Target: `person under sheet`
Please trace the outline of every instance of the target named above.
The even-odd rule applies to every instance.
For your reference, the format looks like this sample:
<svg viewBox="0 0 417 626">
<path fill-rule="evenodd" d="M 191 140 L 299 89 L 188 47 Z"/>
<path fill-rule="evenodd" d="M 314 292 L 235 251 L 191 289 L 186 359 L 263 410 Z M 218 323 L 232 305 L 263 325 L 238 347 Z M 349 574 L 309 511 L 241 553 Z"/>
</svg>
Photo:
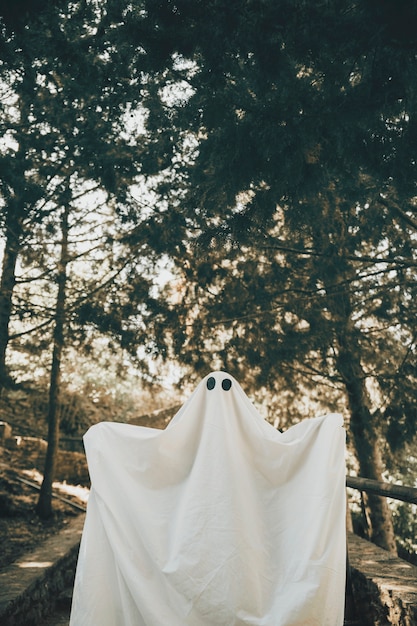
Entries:
<svg viewBox="0 0 417 626">
<path fill-rule="evenodd" d="M 346 550 L 345 513 L 345 430 L 339 413 L 304 420 L 282 433 L 265 421 L 245 394 L 238 382 L 226 372 L 213 372 L 206 376 L 164 430 L 104 422 L 92 426 L 84 436 L 91 486 L 74 587 L 70 626 L 343 626 Z"/>
</svg>

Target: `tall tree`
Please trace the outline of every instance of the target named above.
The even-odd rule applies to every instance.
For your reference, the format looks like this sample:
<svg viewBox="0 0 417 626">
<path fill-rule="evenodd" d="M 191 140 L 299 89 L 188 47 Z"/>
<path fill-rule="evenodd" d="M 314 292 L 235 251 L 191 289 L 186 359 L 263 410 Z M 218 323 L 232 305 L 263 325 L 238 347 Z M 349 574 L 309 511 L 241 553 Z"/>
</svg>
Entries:
<svg viewBox="0 0 417 626">
<path fill-rule="evenodd" d="M 136 182 L 142 151 L 136 119 L 140 113 L 141 53 L 132 48 L 127 55 L 119 30 L 126 27 L 123 17 L 127 4 L 122 2 L 88 0 L 79 2 L 39 2 L 37 12 L 31 4 L 24 3 L 21 14 L 0 6 L 3 21 L 1 78 L 3 87 L 2 116 L 3 145 L 0 156 L 1 216 L 5 243 L 0 288 L 0 384 L 7 383 L 6 351 L 9 344 L 12 315 L 41 328 L 53 324 L 49 409 L 48 415 L 49 431 L 44 477 L 37 509 L 40 515 L 47 517 L 52 513 L 51 494 L 59 437 L 59 406 L 61 359 L 69 328 L 64 318 L 75 320 L 74 307 L 81 307 L 91 293 L 111 293 L 113 279 L 124 269 L 123 250 L 115 254 L 113 248 L 120 248 L 118 228 L 123 232 L 141 219 L 129 200 L 129 188 Z M 82 254 L 85 263 L 87 240 L 68 256 L 70 230 L 80 233 L 89 229 L 93 232 L 99 215 L 90 216 L 77 205 L 77 199 L 94 189 L 102 190 L 112 222 L 111 228 L 103 225 L 100 242 L 95 242 L 96 252 L 90 255 L 91 275 L 105 249 L 108 256 L 102 264 L 109 268 L 114 261 L 116 265 L 103 279 L 104 271 L 97 272 L 95 285 L 79 279 L 78 287 L 68 274 L 68 264 Z M 16 275 L 18 264 L 30 269 L 26 285 L 48 284 L 46 291 L 57 299 L 48 312 L 41 296 L 34 307 L 26 297 L 32 293 Z M 57 242 L 61 250 L 56 273 L 53 249 Z M 18 304 L 14 299 L 17 289 L 22 301 Z M 90 204 L 90 211 L 96 211 L 96 204 Z M 88 323 L 78 314 L 78 322 Z"/>
<path fill-rule="evenodd" d="M 413 151 L 416 139 L 416 35 L 410 26 L 417 23 L 416 2 L 328 1 L 308 3 L 302 1 L 192 2 L 180 0 L 176 2 L 146 3 L 148 20 L 157 26 L 154 39 L 147 43 L 149 54 L 159 58 L 161 70 L 155 74 L 149 130 L 158 129 L 154 134 L 155 161 L 175 173 L 168 188 L 164 180 L 159 191 L 168 204 L 176 235 L 178 271 L 183 278 L 183 308 L 171 333 L 177 355 L 198 369 L 216 363 L 243 372 L 252 369 L 254 379 L 274 387 L 276 379 L 297 382 L 294 372 L 336 385 L 346 396 L 350 412 L 350 429 L 362 473 L 380 479 L 384 466 L 381 456 L 387 421 L 406 418 L 402 407 L 414 405 L 411 393 L 401 408 L 397 398 L 410 387 L 415 350 L 411 305 L 415 288 L 415 231 L 412 223 L 415 212 L 416 164 Z M 395 552 L 392 527 L 385 501 L 377 497 L 371 502 L 374 540 Z M 186 81 L 186 97 L 166 98 L 166 90 L 173 82 L 180 86 Z"/>
<path fill-rule="evenodd" d="M 19 257 L 32 255 L 28 245 L 36 225 L 48 220 L 52 211 L 60 211 L 62 188 L 79 189 L 80 180 L 90 185 L 95 183 L 108 193 L 110 201 L 124 213 L 126 192 L 138 172 L 142 147 L 139 140 L 136 144 L 125 130 L 128 111 L 133 116 L 141 99 L 139 87 L 141 69 L 136 62 L 140 54 L 133 51 L 130 57 L 126 55 L 122 44 L 117 48 L 116 24 L 123 10 L 124 2 L 102 4 L 93 0 L 75 3 L 57 2 L 39 2 L 40 12 L 30 10 L 28 4 L 20 14 L 4 9 L 0 13 L 3 17 L 1 82 L 3 93 L 1 112 L 3 139 L 0 157 L 1 226 L 5 242 L 0 287 L 0 380 L 7 381 L 6 352 L 9 339 L 10 316 L 13 312 L 13 292 L 16 281 L 16 264 Z"/>
<path fill-rule="evenodd" d="M 48 519 L 52 514 L 52 486 L 55 475 L 56 463 L 59 445 L 59 407 L 61 368 L 61 363 L 65 342 L 66 287 L 68 274 L 69 253 L 68 249 L 69 235 L 69 207 L 65 206 L 62 211 L 61 226 L 61 246 L 57 278 L 57 292 L 54 319 L 52 359 L 50 378 L 48 410 L 48 441 L 43 478 L 36 509 L 41 518 Z"/>
</svg>

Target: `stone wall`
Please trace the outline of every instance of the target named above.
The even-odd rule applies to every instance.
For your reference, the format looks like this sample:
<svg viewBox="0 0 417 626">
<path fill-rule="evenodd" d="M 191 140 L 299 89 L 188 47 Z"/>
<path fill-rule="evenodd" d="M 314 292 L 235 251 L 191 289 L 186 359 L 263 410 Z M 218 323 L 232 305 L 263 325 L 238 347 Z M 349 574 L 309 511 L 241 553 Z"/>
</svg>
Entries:
<svg viewBox="0 0 417 626">
<path fill-rule="evenodd" d="M 84 522 L 84 515 L 80 514 L 66 528 L 47 540 L 32 552 L 19 559 L 0 573 L 0 625 L 5 626 L 39 626 L 47 615 L 51 613 L 62 591 L 73 584 L 74 573 L 78 556 L 79 543 Z"/>
<path fill-rule="evenodd" d="M 417 626 L 417 567 L 399 558 L 393 556 L 388 552 L 369 542 L 353 534 L 348 535 L 349 557 L 356 610 L 361 626 Z"/>
<path fill-rule="evenodd" d="M 35 469 L 42 474 L 44 470 L 45 458 L 47 446 L 47 442 L 43 439 L 37 437 L 21 436 L 12 436 L 3 442 L 3 446 L 10 452 L 10 466 L 18 467 L 22 469 L 30 470 Z M 65 482 L 75 485 L 89 486 L 90 482 L 88 469 L 85 454 L 81 452 L 71 452 L 60 449 L 57 455 L 57 461 L 55 475 L 54 479 L 60 482 Z"/>
</svg>

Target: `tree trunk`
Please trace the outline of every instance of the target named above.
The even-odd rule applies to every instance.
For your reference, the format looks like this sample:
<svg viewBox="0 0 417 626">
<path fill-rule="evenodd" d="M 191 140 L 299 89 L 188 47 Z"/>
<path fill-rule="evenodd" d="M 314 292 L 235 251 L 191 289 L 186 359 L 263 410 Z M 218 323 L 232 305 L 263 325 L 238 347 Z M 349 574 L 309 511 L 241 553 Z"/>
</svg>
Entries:
<svg viewBox="0 0 417 626">
<path fill-rule="evenodd" d="M 53 515 L 52 496 L 52 486 L 55 475 L 56 464 L 59 447 L 59 407 L 61 368 L 61 362 L 64 345 L 65 305 L 65 292 L 67 277 L 68 253 L 68 209 L 64 208 L 62 218 L 62 233 L 61 252 L 58 273 L 58 289 L 55 314 L 55 324 L 53 338 L 53 349 L 50 379 L 48 415 L 48 443 L 45 461 L 44 474 L 36 510 L 40 518 L 47 519 Z"/>
<path fill-rule="evenodd" d="M 350 301 L 349 294 L 342 284 L 347 284 L 345 280 L 339 284 L 334 294 L 329 300 L 336 323 L 337 354 L 336 359 L 337 368 L 344 382 L 351 414 L 350 423 L 350 428 L 355 446 L 361 477 L 381 481 L 384 468 L 381 453 L 381 442 L 378 436 L 378 426 L 375 422 L 370 408 L 371 402 L 365 382 L 366 376 L 361 363 L 360 354 L 360 347 L 350 315 Z M 373 542 L 395 554 L 397 550 L 391 514 L 386 498 L 373 494 L 367 494 L 365 504 L 369 511 L 369 518 L 371 522 L 370 538 Z"/>
<path fill-rule="evenodd" d="M 383 465 L 381 453 L 381 442 L 378 437 L 376 425 L 372 423 L 372 414 L 369 408 L 369 402 L 368 393 L 365 387 L 365 375 L 359 362 L 354 362 L 353 354 L 347 355 L 345 351 L 341 351 L 339 357 L 339 371 L 344 376 L 351 413 L 350 429 L 354 440 L 361 477 L 382 481 Z M 373 542 L 393 553 L 397 553 L 395 537 L 391 514 L 386 498 L 370 493 L 365 497 L 365 505 L 368 509 L 371 523 L 370 538 Z M 354 377 L 347 372 L 358 372 Z"/>
<path fill-rule="evenodd" d="M 16 280 L 16 270 L 17 260 L 20 252 L 25 231 L 24 220 L 28 212 L 28 199 L 26 195 L 27 182 L 26 177 L 26 172 L 28 168 L 27 157 L 27 136 L 30 126 L 29 120 L 31 103 L 31 91 L 33 87 L 33 79 L 32 72 L 24 71 L 19 96 L 18 106 L 20 114 L 21 131 L 18 148 L 8 166 L 12 174 L 10 188 L 5 197 L 7 208 L 5 215 L 5 244 L 0 285 L 0 389 L 11 382 L 6 363 L 6 355 L 9 338 L 9 328 L 12 309 L 12 301 Z"/>
<path fill-rule="evenodd" d="M 20 249 L 22 230 L 17 207 L 11 205 L 6 214 L 6 238 L 2 266 L 2 272 L 0 284 L 0 389 L 8 384 L 10 379 L 6 364 L 6 354 L 9 338 L 9 327 L 12 308 L 12 298 L 16 280 L 16 264 Z"/>
</svg>

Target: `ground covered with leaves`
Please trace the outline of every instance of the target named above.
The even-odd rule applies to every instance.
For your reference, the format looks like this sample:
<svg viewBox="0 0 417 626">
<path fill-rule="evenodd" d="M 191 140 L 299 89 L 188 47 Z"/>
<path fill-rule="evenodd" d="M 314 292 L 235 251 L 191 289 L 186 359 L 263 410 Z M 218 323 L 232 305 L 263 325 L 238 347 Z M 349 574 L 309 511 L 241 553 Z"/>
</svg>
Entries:
<svg viewBox="0 0 417 626">
<path fill-rule="evenodd" d="M 21 468 L 6 467 L 2 462 L 0 472 L 0 568 L 4 568 L 25 553 L 29 552 L 41 542 L 60 530 L 76 516 L 81 513 L 84 505 L 83 498 L 70 493 L 62 497 L 74 503 L 73 505 L 56 497 L 53 502 L 54 514 L 52 518 L 47 520 L 41 520 L 36 513 L 35 509 L 39 494 L 39 490 L 34 485 L 38 484 L 39 479 L 38 475 Z M 57 496 L 68 487 L 64 484 L 61 489 L 56 485 Z M 85 489 L 80 490 L 85 493 Z"/>
</svg>

